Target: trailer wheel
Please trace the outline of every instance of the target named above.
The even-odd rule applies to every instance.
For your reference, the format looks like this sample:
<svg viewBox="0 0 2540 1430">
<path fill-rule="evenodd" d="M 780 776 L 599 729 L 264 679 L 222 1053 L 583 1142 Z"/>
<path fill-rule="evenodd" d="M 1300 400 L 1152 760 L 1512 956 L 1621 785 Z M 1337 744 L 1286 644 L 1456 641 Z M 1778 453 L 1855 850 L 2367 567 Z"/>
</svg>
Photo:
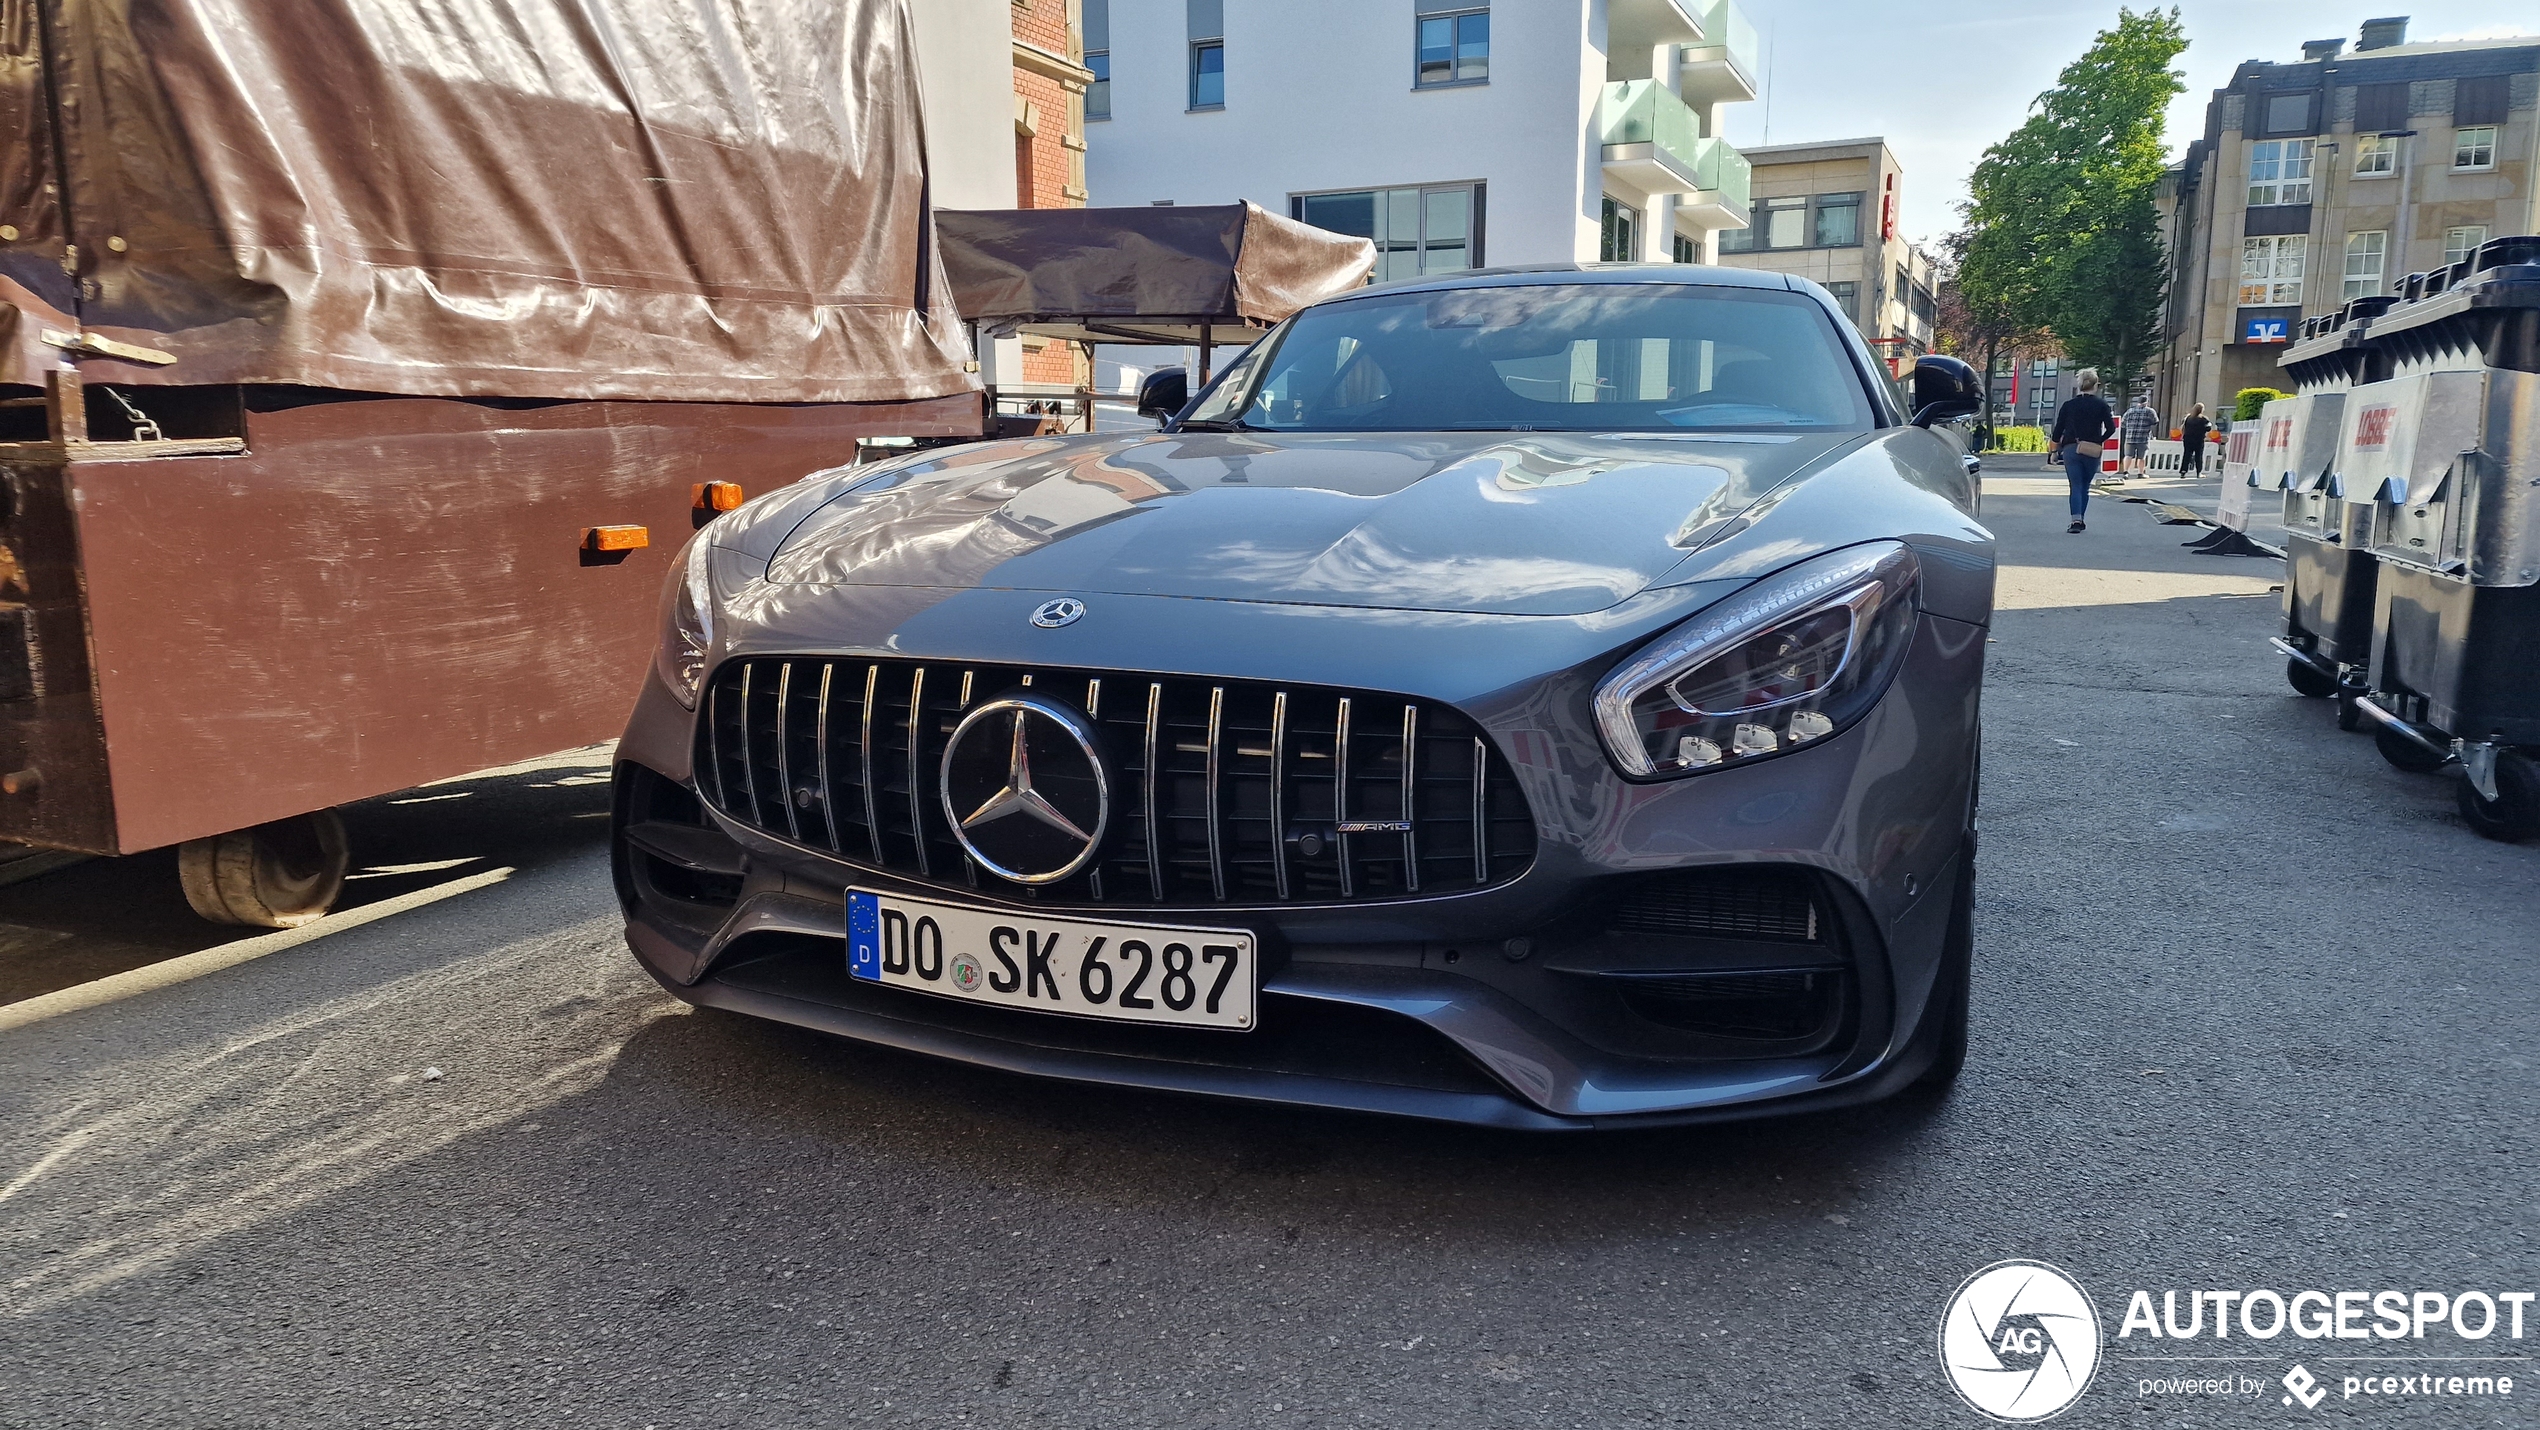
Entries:
<svg viewBox="0 0 2540 1430">
<path fill-rule="evenodd" d="M 349 847 L 342 821 L 331 809 L 183 843 L 178 852 L 180 880 L 188 903 L 199 916 L 216 923 L 269 928 L 293 928 L 321 918 L 339 897 L 349 865 Z"/>
<path fill-rule="evenodd" d="M 2309 662 L 2296 658 L 2287 658 L 2287 677 L 2290 684 L 2300 695 L 2310 698 L 2324 698 L 2337 694 L 2340 684 L 2334 674 L 2325 673 Z"/>
<path fill-rule="evenodd" d="M 2492 802 L 2481 796 L 2471 782 L 2465 778 L 2457 789 L 2458 807 L 2465 821 L 2480 835 L 2503 842 L 2519 842 L 2540 835 L 2540 763 L 2517 751 L 2499 751 L 2493 776 L 2499 797 Z"/>
<path fill-rule="evenodd" d="M 2404 734 L 2386 725 L 2377 725 L 2375 731 L 2376 748 L 2383 758 L 2395 768 L 2411 773 L 2429 773 L 2448 763 L 2448 757 L 2429 750 Z"/>
</svg>

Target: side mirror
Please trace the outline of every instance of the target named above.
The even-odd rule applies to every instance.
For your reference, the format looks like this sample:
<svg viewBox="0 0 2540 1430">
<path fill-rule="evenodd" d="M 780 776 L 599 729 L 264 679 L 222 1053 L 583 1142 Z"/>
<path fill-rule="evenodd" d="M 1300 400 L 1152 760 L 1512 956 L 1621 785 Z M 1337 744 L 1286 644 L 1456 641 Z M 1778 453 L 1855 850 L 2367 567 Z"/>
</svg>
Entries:
<svg viewBox="0 0 2540 1430">
<path fill-rule="evenodd" d="M 1912 376 L 1912 424 L 1919 427 L 1977 412 L 1982 408 L 1981 378 L 1970 364 L 1954 357 L 1930 353 L 1917 359 Z"/>
<path fill-rule="evenodd" d="M 1160 369 L 1148 375 L 1141 381 L 1138 391 L 1136 410 L 1140 416 L 1152 418 L 1160 423 L 1170 419 L 1187 405 L 1189 397 L 1187 372 L 1178 367 Z"/>
</svg>

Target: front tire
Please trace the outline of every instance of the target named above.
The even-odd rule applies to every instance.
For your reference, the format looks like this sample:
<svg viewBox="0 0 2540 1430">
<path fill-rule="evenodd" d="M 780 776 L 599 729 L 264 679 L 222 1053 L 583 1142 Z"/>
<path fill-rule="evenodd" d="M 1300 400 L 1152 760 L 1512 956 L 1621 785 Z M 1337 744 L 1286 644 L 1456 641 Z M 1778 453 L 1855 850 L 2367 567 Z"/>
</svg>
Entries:
<svg viewBox="0 0 2540 1430">
<path fill-rule="evenodd" d="M 180 883 L 188 903 L 198 915 L 214 923 L 280 929 L 302 926 L 324 916 L 340 895 L 349 864 L 349 846 L 343 824 L 333 810 L 320 811 L 185 843 L 178 850 Z"/>
<path fill-rule="evenodd" d="M 2473 783 L 2464 778 L 2457 791 L 2458 807 L 2465 821 L 2481 836 L 2509 844 L 2540 836 L 2540 763 L 2514 749 L 2498 752 L 2494 778 L 2499 796 L 2493 802 L 2480 795 Z"/>
</svg>

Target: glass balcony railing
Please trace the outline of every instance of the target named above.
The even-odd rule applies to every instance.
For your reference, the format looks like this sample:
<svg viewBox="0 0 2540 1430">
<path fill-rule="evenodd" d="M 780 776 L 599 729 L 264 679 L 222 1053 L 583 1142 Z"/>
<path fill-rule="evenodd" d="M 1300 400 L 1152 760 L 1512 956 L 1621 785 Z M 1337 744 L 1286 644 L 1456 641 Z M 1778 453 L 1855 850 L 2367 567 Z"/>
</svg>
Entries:
<svg viewBox="0 0 2540 1430">
<path fill-rule="evenodd" d="M 1698 16 L 1704 35 L 1702 42 L 1687 49 L 1686 58 L 1692 60 L 1725 59 L 1739 70 L 1749 92 L 1755 92 L 1759 71 L 1760 44 L 1756 29 L 1734 0 L 1716 0 Z"/>
<path fill-rule="evenodd" d="M 1698 190 L 1717 194 L 1742 209 L 1749 206 L 1751 167 L 1745 156 L 1721 139 L 1701 135 L 1699 117 L 1675 93 L 1652 79 L 1607 83 L 1598 108 L 1600 143 L 1606 146 L 1648 144 L 1665 156 L 1669 167 L 1691 178 Z"/>
</svg>

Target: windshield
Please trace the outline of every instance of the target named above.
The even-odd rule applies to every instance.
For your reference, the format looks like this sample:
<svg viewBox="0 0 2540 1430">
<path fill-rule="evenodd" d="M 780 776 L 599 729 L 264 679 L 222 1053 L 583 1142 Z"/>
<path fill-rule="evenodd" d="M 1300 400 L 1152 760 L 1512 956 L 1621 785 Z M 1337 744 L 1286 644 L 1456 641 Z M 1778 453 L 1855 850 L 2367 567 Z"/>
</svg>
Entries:
<svg viewBox="0 0 2540 1430">
<path fill-rule="evenodd" d="M 1272 341 L 1259 345 L 1191 414 L 1190 423 L 1231 423 L 1282 431 L 1525 430 L 1861 430 L 1875 420 L 1864 388 L 1821 305 L 1792 292 L 1667 283 L 1532 285 L 1409 293 L 1338 301 L 1301 312 Z"/>
</svg>

